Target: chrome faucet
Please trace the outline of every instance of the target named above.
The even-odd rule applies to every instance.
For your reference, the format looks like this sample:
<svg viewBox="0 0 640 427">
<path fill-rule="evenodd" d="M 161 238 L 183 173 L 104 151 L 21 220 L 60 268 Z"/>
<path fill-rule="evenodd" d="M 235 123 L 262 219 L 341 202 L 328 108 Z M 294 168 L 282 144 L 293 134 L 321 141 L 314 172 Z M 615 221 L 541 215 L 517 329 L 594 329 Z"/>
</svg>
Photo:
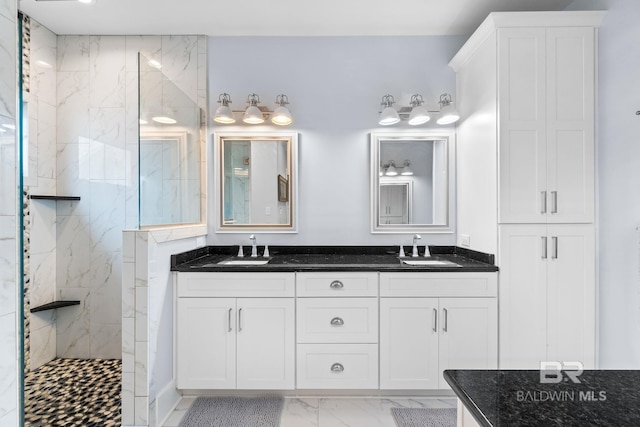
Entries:
<svg viewBox="0 0 640 427">
<path fill-rule="evenodd" d="M 257 239 L 255 235 L 253 233 L 249 238 L 252 243 L 252 246 L 251 257 L 257 257 Z"/>
<path fill-rule="evenodd" d="M 417 241 L 422 238 L 421 237 L 421 236 L 417 234 L 413 236 L 413 240 L 412 257 L 419 257 L 418 252 Z"/>
</svg>

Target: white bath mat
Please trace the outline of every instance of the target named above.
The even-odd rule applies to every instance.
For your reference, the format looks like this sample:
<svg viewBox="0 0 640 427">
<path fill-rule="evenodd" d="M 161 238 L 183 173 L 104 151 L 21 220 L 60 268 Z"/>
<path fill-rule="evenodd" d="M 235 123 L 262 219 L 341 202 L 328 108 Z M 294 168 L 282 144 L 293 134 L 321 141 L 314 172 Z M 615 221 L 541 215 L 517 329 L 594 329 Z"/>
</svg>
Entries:
<svg viewBox="0 0 640 427">
<path fill-rule="evenodd" d="M 198 397 L 189 409 L 179 424 L 180 427 L 279 427 L 284 400 L 282 397 L 265 397 L 253 398 L 231 397 Z"/>
<path fill-rule="evenodd" d="M 398 427 L 456 427 L 456 408 L 391 408 L 391 412 Z"/>
</svg>

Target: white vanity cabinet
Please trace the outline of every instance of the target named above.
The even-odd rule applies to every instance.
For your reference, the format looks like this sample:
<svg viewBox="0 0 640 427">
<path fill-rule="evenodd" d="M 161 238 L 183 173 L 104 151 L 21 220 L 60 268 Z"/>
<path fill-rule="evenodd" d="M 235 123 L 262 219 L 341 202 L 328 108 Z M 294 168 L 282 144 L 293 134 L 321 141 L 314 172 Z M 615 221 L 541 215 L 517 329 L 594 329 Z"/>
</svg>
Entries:
<svg viewBox="0 0 640 427">
<path fill-rule="evenodd" d="M 297 300 L 296 304 L 297 352 L 297 389 L 378 389 L 378 272 L 360 272 L 305 272 L 296 274 Z"/>
<path fill-rule="evenodd" d="M 178 389 L 294 389 L 295 322 L 294 291 L 295 273 L 208 273 L 177 273 L 176 350 L 176 381 Z"/>
<path fill-rule="evenodd" d="M 380 273 L 380 389 L 444 389 L 449 388 L 441 374 L 446 369 L 497 369 L 497 274 L 491 273 Z"/>
</svg>

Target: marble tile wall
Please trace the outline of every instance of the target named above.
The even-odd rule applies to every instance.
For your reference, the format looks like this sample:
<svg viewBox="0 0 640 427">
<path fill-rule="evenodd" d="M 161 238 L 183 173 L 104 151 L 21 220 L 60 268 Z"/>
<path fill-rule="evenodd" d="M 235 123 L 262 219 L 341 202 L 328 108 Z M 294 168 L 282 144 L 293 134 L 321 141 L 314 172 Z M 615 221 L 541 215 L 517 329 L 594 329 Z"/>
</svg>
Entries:
<svg viewBox="0 0 640 427">
<path fill-rule="evenodd" d="M 148 57 L 160 60 L 163 64 L 163 70 L 182 90 L 202 107 L 206 108 L 206 36 L 57 36 L 57 193 L 81 196 L 81 202 L 57 202 L 57 254 L 56 277 L 59 298 L 81 299 L 82 303 L 78 310 L 59 311 L 57 322 L 57 352 L 60 357 L 120 358 L 122 337 L 121 284 L 123 268 L 121 230 L 138 226 L 138 184 L 137 55 L 139 51 Z"/>
<path fill-rule="evenodd" d="M 206 225 L 185 227 L 167 228 L 149 231 L 124 231 L 122 236 L 123 258 L 122 305 L 122 425 L 158 427 L 180 399 L 173 382 L 173 331 L 171 327 L 173 323 L 173 281 L 170 269 L 170 254 L 182 252 L 196 248 L 200 239 L 200 245 L 204 245 L 204 238 L 197 237 L 206 235 Z"/>
<path fill-rule="evenodd" d="M 17 265 L 18 242 L 17 237 L 18 222 L 17 214 L 16 151 L 16 139 L 12 132 L 5 131 L 0 134 L 0 341 L 2 345 L 0 349 L 0 427 L 13 427 L 19 424 L 18 403 L 17 399 L 19 384 L 18 348 L 17 303 L 18 276 Z M 17 77 L 16 73 L 17 43 L 17 0 L 0 0 L 0 117 L 8 124 L 15 124 L 16 110 L 16 97 Z"/>
<path fill-rule="evenodd" d="M 28 18 L 30 22 L 29 67 L 22 66 L 29 71 L 30 91 L 26 96 L 29 117 L 28 148 L 29 164 L 24 176 L 24 182 L 30 194 L 49 195 L 56 195 L 56 66 L 56 35 L 36 21 Z M 29 238 L 29 287 L 25 294 L 25 298 L 31 307 L 51 302 L 56 299 L 57 209 L 55 201 L 29 200 L 29 217 L 25 218 L 30 226 Z M 25 312 L 29 327 L 25 321 L 25 339 L 28 334 L 30 344 L 28 369 L 33 370 L 56 357 L 56 309 L 32 314 Z"/>
</svg>

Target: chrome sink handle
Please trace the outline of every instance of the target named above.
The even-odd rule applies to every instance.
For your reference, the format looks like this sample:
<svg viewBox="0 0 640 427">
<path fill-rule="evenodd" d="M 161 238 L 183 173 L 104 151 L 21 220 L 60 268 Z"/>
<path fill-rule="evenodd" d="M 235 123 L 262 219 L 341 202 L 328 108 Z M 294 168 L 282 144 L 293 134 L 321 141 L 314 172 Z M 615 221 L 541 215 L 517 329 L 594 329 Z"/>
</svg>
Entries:
<svg viewBox="0 0 640 427">
<path fill-rule="evenodd" d="M 421 237 L 419 234 L 417 234 L 413 236 L 412 246 L 413 244 L 412 253 L 412 257 L 419 257 L 418 252 L 417 241 L 422 238 Z"/>
<path fill-rule="evenodd" d="M 252 243 L 252 248 L 251 257 L 257 257 L 257 239 L 255 235 L 253 233 L 249 238 Z"/>
</svg>

